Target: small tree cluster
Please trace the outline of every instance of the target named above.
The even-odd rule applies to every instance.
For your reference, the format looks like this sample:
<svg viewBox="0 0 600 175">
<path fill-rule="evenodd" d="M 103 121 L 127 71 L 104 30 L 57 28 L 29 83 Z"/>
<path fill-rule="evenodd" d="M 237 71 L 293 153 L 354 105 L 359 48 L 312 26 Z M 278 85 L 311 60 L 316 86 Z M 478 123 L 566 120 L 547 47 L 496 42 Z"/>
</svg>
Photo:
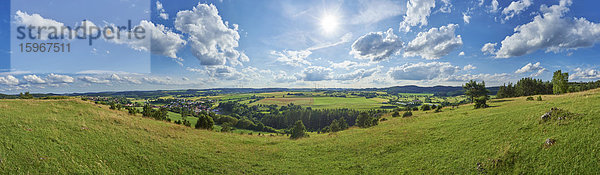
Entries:
<svg viewBox="0 0 600 175">
<path fill-rule="evenodd" d="M 198 116 L 198 120 L 195 126 L 196 129 L 201 129 L 212 130 L 213 128 L 214 123 L 213 118 L 205 114 L 201 114 Z"/>
<path fill-rule="evenodd" d="M 423 104 L 421 107 L 421 108 L 422 111 L 426 111 L 431 110 L 431 106 L 427 104 Z"/>
<path fill-rule="evenodd" d="M 378 125 L 379 117 L 375 117 L 368 115 L 369 114 L 365 112 L 361 112 L 357 118 L 356 121 L 356 125 L 359 127 L 363 128 L 367 128 L 373 126 Z"/>
<path fill-rule="evenodd" d="M 482 81 L 482 83 L 478 83 L 472 80 L 464 85 L 463 86 L 464 91 L 465 89 L 465 94 L 470 97 L 473 102 L 475 102 L 475 109 L 484 108 L 489 107 L 486 103 L 489 98 L 488 94 L 490 91 L 485 88 L 485 82 Z"/>
<path fill-rule="evenodd" d="M 402 117 L 409 117 L 413 115 L 411 111 L 406 111 L 408 112 L 403 113 Z"/>
</svg>

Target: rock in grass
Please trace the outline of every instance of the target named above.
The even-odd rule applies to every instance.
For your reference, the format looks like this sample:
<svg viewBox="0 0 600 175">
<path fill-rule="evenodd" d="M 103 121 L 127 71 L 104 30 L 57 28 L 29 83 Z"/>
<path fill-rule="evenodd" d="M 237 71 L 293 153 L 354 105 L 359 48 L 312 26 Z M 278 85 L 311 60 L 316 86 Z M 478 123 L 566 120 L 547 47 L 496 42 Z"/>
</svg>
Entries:
<svg viewBox="0 0 600 175">
<path fill-rule="evenodd" d="M 551 112 L 547 112 L 541 116 L 541 120 L 545 121 L 550 119 L 551 117 Z"/>
<path fill-rule="evenodd" d="M 544 143 L 544 147 L 548 148 L 549 147 L 553 145 L 554 143 L 555 145 L 556 140 L 551 138 L 548 138 Z"/>
</svg>

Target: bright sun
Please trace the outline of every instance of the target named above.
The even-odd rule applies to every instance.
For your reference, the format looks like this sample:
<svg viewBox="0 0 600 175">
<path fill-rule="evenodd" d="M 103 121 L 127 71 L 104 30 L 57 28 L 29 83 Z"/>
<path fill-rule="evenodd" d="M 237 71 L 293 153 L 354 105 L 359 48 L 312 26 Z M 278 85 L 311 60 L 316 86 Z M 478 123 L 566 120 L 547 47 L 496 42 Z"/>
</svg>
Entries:
<svg viewBox="0 0 600 175">
<path fill-rule="evenodd" d="M 338 19 L 336 16 L 330 15 L 324 15 L 320 20 L 320 24 L 322 29 L 327 33 L 331 33 L 335 31 L 336 31 L 337 28 L 339 24 L 338 23 Z"/>
</svg>

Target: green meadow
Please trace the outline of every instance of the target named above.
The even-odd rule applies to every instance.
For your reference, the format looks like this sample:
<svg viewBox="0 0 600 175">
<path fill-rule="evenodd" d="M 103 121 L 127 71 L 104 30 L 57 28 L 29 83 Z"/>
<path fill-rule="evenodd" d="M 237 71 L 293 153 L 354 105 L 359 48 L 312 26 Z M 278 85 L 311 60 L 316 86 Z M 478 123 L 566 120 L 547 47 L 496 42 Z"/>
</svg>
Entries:
<svg viewBox="0 0 600 175">
<path fill-rule="evenodd" d="M 355 127 L 335 133 L 320 134 L 310 133 L 310 137 L 294 140 L 284 136 L 262 136 L 199 130 L 163 121 L 129 115 L 124 111 L 109 110 L 108 106 L 98 105 L 76 99 L 58 100 L 0 100 L 0 174 L 481 174 L 594 174 L 600 172 L 600 106 L 600 89 L 562 95 L 542 95 L 543 101 L 526 101 L 525 97 L 491 100 L 487 109 L 473 109 L 473 105 L 462 105 L 455 109 L 445 108 L 439 113 L 418 111 L 411 117 L 406 118 L 385 116 L 386 120 L 376 126 L 364 129 Z M 567 119 L 544 122 L 539 117 L 554 106 L 572 113 Z M 332 98 L 316 99 L 312 102 L 315 107 L 335 101 L 341 106 L 350 106 L 366 103 L 365 99 L 352 99 L 346 102 Z M 555 140 L 553 145 L 544 145 L 547 139 Z"/>
</svg>

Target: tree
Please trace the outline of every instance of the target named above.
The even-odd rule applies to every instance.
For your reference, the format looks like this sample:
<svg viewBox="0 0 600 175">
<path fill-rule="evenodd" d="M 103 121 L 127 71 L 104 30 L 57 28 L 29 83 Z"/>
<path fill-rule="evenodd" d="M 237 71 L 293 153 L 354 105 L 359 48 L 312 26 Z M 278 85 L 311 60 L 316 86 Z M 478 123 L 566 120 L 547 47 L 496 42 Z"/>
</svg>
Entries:
<svg viewBox="0 0 600 175">
<path fill-rule="evenodd" d="M 462 86 L 465 90 L 465 94 L 471 97 L 471 98 L 475 103 L 475 107 L 476 109 L 481 108 L 485 108 L 489 106 L 485 103 L 489 98 L 488 94 L 489 92 L 490 91 L 485 88 L 485 83 L 483 80 L 482 83 L 478 83 L 472 80 L 469 82 Z"/>
<path fill-rule="evenodd" d="M 373 121 L 369 115 L 365 112 L 361 112 L 357 118 L 356 121 L 356 125 L 362 128 L 366 128 L 371 126 Z"/>
<path fill-rule="evenodd" d="M 209 116 L 205 114 L 200 114 L 198 118 L 198 120 L 195 126 L 196 129 L 203 129 L 212 130 L 213 128 L 214 123 L 213 119 Z"/>
<path fill-rule="evenodd" d="M 464 85 L 463 84 L 463 88 L 465 91 L 465 95 L 469 96 L 472 102 L 474 102 L 475 98 L 481 96 L 487 96 L 487 95 L 489 92 L 490 91 L 485 88 L 485 83 L 483 80 L 482 83 L 477 83 L 476 81 L 472 80 L 471 80 Z"/>
<path fill-rule="evenodd" d="M 392 117 L 399 117 L 400 115 L 398 111 L 395 111 L 392 115 Z"/>
<path fill-rule="evenodd" d="M 293 139 L 297 139 L 308 136 L 306 133 L 306 129 L 302 121 L 303 120 L 299 120 L 295 122 L 294 126 L 291 131 L 291 135 L 290 138 Z"/>
<path fill-rule="evenodd" d="M 569 87 L 568 86 L 568 73 L 562 73 L 561 70 L 558 70 L 554 72 L 554 73 L 552 81 L 553 87 L 553 93 L 556 94 L 562 94 L 567 92 Z"/>
</svg>

